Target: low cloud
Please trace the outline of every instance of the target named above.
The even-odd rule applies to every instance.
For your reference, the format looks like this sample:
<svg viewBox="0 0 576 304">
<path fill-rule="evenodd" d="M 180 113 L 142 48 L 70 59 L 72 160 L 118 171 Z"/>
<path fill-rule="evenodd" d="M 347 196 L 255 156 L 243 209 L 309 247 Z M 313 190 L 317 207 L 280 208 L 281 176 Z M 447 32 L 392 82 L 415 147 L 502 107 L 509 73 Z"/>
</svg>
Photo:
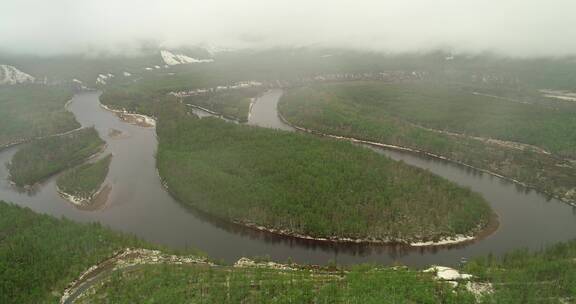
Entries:
<svg viewBox="0 0 576 304">
<path fill-rule="evenodd" d="M 0 6 L 0 50 L 22 53 L 49 54 L 88 52 L 130 52 L 138 48 L 142 41 L 155 41 L 169 46 L 210 45 L 233 47 L 318 46 L 351 48 L 393 52 L 418 51 L 441 48 L 470 52 L 491 51 L 507 55 L 528 56 L 555 55 L 576 55 L 576 19 L 572 16 L 576 9 L 576 2 L 569 0 L 533 0 L 529 1 L 511 0 L 386 0 L 374 1 L 328 0 L 286 1 L 263 0 L 228 1 L 220 0 L 193 1 L 175 0 L 80 0 L 4 0 Z"/>
</svg>

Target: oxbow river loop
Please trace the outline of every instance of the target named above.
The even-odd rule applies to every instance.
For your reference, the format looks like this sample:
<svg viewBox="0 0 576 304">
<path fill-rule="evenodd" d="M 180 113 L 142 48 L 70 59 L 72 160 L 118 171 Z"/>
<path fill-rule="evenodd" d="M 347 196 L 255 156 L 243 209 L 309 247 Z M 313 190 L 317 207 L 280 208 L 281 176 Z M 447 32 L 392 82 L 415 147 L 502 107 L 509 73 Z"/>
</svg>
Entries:
<svg viewBox="0 0 576 304">
<path fill-rule="evenodd" d="M 157 148 L 157 141 L 154 128 L 144 128 L 121 121 L 115 114 L 102 108 L 99 102 L 100 92 L 82 92 L 75 95 L 67 107 L 83 126 L 95 126 L 101 136 L 107 143 L 107 151 L 114 155 L 106 182 L 112 187 L 107 200 L 100 210 L 79 210 L 59 196 L 56 190 L 54 177 L 30 192 L 19 191 L 9 184 L 7 168 L 0 165 L 0 199 L 29 207 L 34 210 L 59 217 L 63 216 L 81 222 L 99 222 L 114 229 L 132 234 L 152 242 L 183 248 L 190 247 L 199 249 L 213 258 L 233 262 L 244 256 L 266 256 L 276 261 L 286 261 L 290 258 L 299 263 L 324 264 L 330 261 L 346 264 L 370 262 L 388 264 L 396 262 L 417 266 L 433 264 L 456 265 L 463 257 L 470 258 L 491 253 L 500 255 L 513 249 L 522 248 L 539 249 L 546 245 L 573 239 L 576 235 L 576 213 L 574 208 L 564 203 L 507 181 L 449 162 L 410 153 L 378 149 L 374 150 L 393 159 L 428 170 L 436 174 L 482 194 L 499 216 L 500 227 L 492 234 L 475 242 L 449 247 L 415 247 L 353 244 L 330 244 L 278 236 L 241 227 L 206 216 L 175 201 L 162 186 L 156 169 L 154 156 Z M 278 118 L 277 103 L 283 92 L 277 88 L 266 93 L 257 99 L 252 108 L 249 124 L 294 131 Z M 7 163 L 20 146 L 16 146 L 0 151 L 0 163 Z M 123 133 L 119 136 L 110 130 L 117 130 Z"/>
</svg>

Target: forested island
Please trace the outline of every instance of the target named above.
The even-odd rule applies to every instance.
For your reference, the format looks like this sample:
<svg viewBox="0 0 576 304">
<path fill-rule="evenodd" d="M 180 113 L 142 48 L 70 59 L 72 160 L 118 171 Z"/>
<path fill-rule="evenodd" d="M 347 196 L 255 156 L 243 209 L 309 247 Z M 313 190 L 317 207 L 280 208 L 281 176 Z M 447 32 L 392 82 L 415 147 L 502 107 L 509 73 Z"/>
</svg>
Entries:
<svg viewBox="0 0 576 304">
<path fill-rule="evenodd" d="M 110 163 L 112 159 L 112 155 L 110 154 L 94 162 L 83 164 L 64 172 L 57 180 L 57 186 L 59 191 L 70 200 L 79 205 L 85 205 L 91 202 L 101 189 L 104 181 L 108 172 Z"/>
<path fill-rule="evenodd" d="M 389 159 L 370 150 L 344 142 L 307 135 L 233 124 L 214 118 L 200 119 L 184 115 L 177 119 L 172 115 L 160 116 L 158 128 L 159 146 L 157 158 L 160 175 L 173 195 L 184 203 L 225 219 L 257 228 L 294 236 L 339 241 L 401 242 L 435 241 L 453 237 L 474 235 L 486 227 L 492 218 L 490 208 L 479 195 L 427 172 Z"/>
<path fill-rule="evenodd" d="M 570 202 L 576 201 L 576 170 L 573 159 L 576 155 L 574 124 L 574 108 L 569 104 L 530 103 L 508 101 L 479 94 L 462 87 L 435 83 L 417 83 L 389 84 L 378 82 L 352 82 L 303 87 L 290 90 L 283 96 L 279 108 L 282 115 L 291 124 L 322 133 L 405 147 L 444 157 L 509 178 Z"/>
<path fill-rule="evenodd" d="M 97 132 L 94 128 L 84 128 L 66 134 L 53 136 L 48 137 L 36 140 L 22 147 L 13 157 L 9 166 L 10 178 L 18 187 L 29 186 L 42 181 L 49 177 L 66 169 L 71 168 L 82 163 L 92 156 L 100 152 L 104 147 L 105 142 L 100 138 Z"/>
</svg>

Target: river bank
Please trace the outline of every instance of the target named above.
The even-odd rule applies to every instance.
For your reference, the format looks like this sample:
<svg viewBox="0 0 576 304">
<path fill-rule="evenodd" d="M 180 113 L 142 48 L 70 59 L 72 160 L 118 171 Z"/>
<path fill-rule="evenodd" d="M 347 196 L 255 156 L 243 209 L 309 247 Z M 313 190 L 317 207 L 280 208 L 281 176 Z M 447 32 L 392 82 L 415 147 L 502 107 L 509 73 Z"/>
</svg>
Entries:
<svg viewBox="0 0 576 304">
<path fill-rule="evenodd" d="M 58 194 L 73 205 L 79 210 L 94 211 L 102 209 L 106 204 L 108 196 L 111 191 L 111 187 L 108 185 L 103 185 L 95 194 L 89 197 L 85 197 L 75 196 L 71 194 L 64 192 L 60 188 L 56 187 Z"/>
<path fill-rule="evenodd" d="M 206 259 L 196 256 L 182 256 L 163 253 L 162 251 L 136 248 L 126 248 L 117 252 L 111 257 L 89 268 L 67 286 L 60 300 L 61 304 L 71 303 L 84 300 L 89 302 L 96 294 L 101 293 L 97 298 L 108 295 L 102 291 L 118 287 L 110 282 L 119 277 L 129 280 L 139 276 L 147 277 L 145 267 L 149 269 L 163 269 L 172 268 L 172 272 L 185 272 L 191 269 L 213 273 L 221 272 L 228 274 L 225 278 L 226 284 L 225 288 L 229 296 L 233 293 L 230 289 L 231 276 L 239 276 L 247 274 L 258 273 L 258 279 L 251 282 L 250 285 L 266 284 L 270 277 L 290 277 L 293 284 L 309 281 L 319 284 L 344 283 L 357 275 L 358 270 L 342 268 L 335 266 L 300 265 L 292 263 L 284 264 L 266 261 L 258 261 L 244 257 L 240 258 L 232 266 L 213 263 Z M 393 278 L 401 279 L 408 271 L 412 276 L 419 277 L 437 288 L 444 288 L 448 285 L 454 294 L 463 290 L 452 289 L 462 284 L 465 290 L 471 293 L 479 300 L 486 295 L 494 293 L 493 285 L 488 282 L 478 281 L 475 276 L 444 266 L 433 266 L 421 271 L 413 270 L 398 266 L 386 268 L 375 266 L 368 270 L 364 270 L 373 274 L 363 273 L 364 282 L 363 286 L 373 279 L 373 275 L 381 274 Z M 213 278 L 202 283 L 206 284 L 222 283 L 220 279 Z"/>
<path fill-rule="evenodd" d="M 524 187 L 533 189 L 560 200 L 569 205 L 576 207 L 576 197 L 573 198 L 568 196 L 561 196 L 555 193 L 548 192 L 531 185 L 527 184 L 516 179 L 499 174 L 492 171 L 476 167 L 460 161 L 448 158 L 444 156 L 421 150 L 400 146 L 365 140 L 355 138 L 323 133 L 318 131 L 295 125 L 290 122 L 278 112 L 278 116 L 282 122 L 294 129 L 304 132 L 330 138 L 351 141 L 351 142 L 363 144 L 383 149 L 390 149 L 424 155 L 428 157 L 436 158 L 444 161 L 448 161 L 456 164 L 462 166 L 500 178 L 514 183 Z M 544 150 L 539 153 L 550 154 Z M 444 133 L 439 131 L 438 131 L 440 133 Z"/>
<path fill-rule="evenodd" d="M 170 254 L 166 254 L 158 250 L 145 249 L 141 248 L 126 248 L 116 252 L 110 257 L 90 267 L 85 271 L 76 279 L 68 284 L 67 288 L 64 291 L 60 300 L 60 304 L 73 303 L 87 293 L 90 293 L 89 288 L 93 288 L 104 280 L 108 279 L 112 272 L 144 265 L 156 265 L 160 264 L 171 265 L 176 265 L 197 264 L 209 266 L 215 266 L 215 264 L 202 257 L 194 256 L 179 256 Z"/>
<path fill-rule="evenodd" d="M 403 245 L 381 245 L 358 243 L 342 243 L 322 242 L 286 237 L 251 229 L 206 217 L 176 201 L 162 186 L 156 168 L 155 152 L 157 145 L 154 129 L 139 127 L 119 120 L 115 114 L 100 107 L 98 99 L 100 92 L 81 92 L 74 96 L 69 108 L 79 122 L 85 127 L 94 125 L 108 144 L 108 151 L 114 154 L 115 161 L 111 165 L 108 179 L 112 188 L 108 196 L 106 207 L 95 212 L 79 209 L 62 198 L 56 190 L 55 179 L 50 179 L 32 193 L 19 191 L 11 186 L 7 180 L 8 172 L 4 166 L 0 166 L 0 199 L 8 200 L 37 211 L 82 222 L 98 222 L 115 230 L 127 232 L 153 243 L 180 248 L 196 247 L 215 259 L 233 263 L 243 256 L 269 256 L 272 261 L 282 262 L 290 259 L 298 263 L 323 265 L 332 260 L 337 260 L 339 264 L 375 263 L 384 264 L 399 263 L 414 266 L 440 265 L 455 266 L 461 258 L 492 254 L 499 257 L 516 248 L 540 249 L 544 245 L 573 239 L 576 226 L 571 206 L 487 174 L 481 175 L 477 171 L 443 161 L 415 154 L 392 150 L 380 150 L 389 157 L 429 171 L 480 193 L 486 198 L 499 217 L 500 226 L 497 231 L 484 238 L 479 237 L 474 241 L 447 246 L 414 247 Z M 254 103 L 250 125 L 261 123 L 274 128 L 289 129 L 284 125 L 275 125 L 273 121 L 278 121 L 274 103 L 278 94 L 265 94 Z M 0 163 L 6 163 L 11 159 L 16 149 L 0 150 Z M 106 136 L 112 128 L 127 135 L 114 138 Z"/>
<path fill-rule="evenodd" d="M 486 224 L 480 226 L 469 234 L 460 234 L 443 237 L 438 240 L 422 239 L 403 239 L 389 238 L 385 239 L 371 238 L 355 238 L 334 236 L 332 237 L 316 237 L 287 230 L 270 228 L 258 224 L 239 221 L 234 221 L 235 224 L 241 225 L 256 230 L 278 235 L 280 236 L 320 242 L 334 243 L 353 244 L 388 245 L 400 245 L 414 247 L 445 247 L 456 246 L 477 241 L 488 236 L 496 231 L 499 225 L 498 216 L 494 214 Z"/>
<path fill-rule="evenodd" d="M 122 120 L 128 123 L 136 125 L 141 127 L 152 128 L 156 127 L 156 120 L 152 117 L 141 114 L 131 113 L 125 110 L 117 110 L 103 104 L 99 103 L 100 107 L 115 114 Z"/>
</svg>

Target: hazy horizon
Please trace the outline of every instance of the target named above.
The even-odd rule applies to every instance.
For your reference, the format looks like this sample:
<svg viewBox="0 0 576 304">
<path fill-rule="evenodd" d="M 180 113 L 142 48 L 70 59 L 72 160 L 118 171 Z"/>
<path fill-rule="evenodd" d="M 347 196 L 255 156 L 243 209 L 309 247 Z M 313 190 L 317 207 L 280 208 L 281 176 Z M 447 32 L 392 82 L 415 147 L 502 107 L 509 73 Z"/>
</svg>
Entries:
<svg viewBox="0 0 576 304">
<path fill-rule="evenodd" d="M 134 0 L 119 1 L 105 0 L 58 0 L 49 2 L 36 0 L 6 0 L 0 11 L 0 50 L 13 53 L 46 55 L 59 54 L 108 52 L 129 54 L 137 49 L 143 41 L 153 41 L 168 47 L 200 45 L 239 48 L 258 48 L 308 46 L 328 47 L 391 52 L 410 52 L 442 49 L 457 52 L 491 52 L 511 56 L 560 56 L 576 54 L 576 40 L 570 38 L 576 22 L 572 15 L 576 8 L 576 2 L 564 0 L 526 2 L 517 0 L 497 1 L 493 0 L 477 1 L 438 0 L 433 2 L 412 0 L 404 1 L 329 1 L 323 0 L 279 2 L 259 0 L 243 1 L 193 1 L 171 0 L 142 2 Z"/>
</svg>

